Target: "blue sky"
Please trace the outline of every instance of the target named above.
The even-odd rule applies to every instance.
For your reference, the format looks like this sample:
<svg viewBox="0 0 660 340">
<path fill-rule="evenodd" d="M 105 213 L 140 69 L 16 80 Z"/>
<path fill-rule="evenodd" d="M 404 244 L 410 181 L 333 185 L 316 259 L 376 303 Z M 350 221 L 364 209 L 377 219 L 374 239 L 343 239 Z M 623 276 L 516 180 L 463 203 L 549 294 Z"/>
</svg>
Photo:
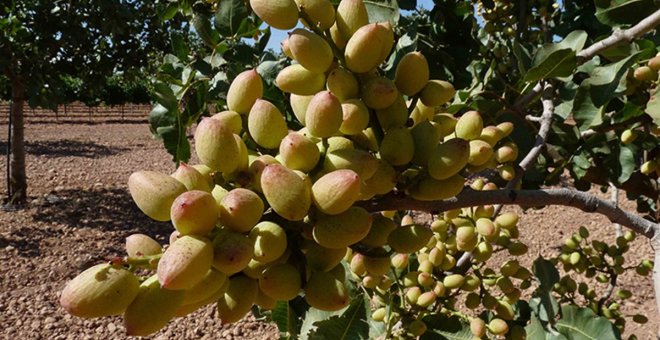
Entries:
<svg viewBox="0 0 660 340">
<path fill-rule="evenodd" d="M 280 51 L 280 43 L 286 36 L 286 35 L 289 30 L 285 31 L 283 30 L 279 30 L 271 28 L 272 35 L 266 48 L 271 48 L 276 51 Z M 419 8 L 430 9 L 434 6 L 432 0 L 418 0 L 417 2 Z M 299 24 L 299 28 L 303 26 Z"/>
</svg>

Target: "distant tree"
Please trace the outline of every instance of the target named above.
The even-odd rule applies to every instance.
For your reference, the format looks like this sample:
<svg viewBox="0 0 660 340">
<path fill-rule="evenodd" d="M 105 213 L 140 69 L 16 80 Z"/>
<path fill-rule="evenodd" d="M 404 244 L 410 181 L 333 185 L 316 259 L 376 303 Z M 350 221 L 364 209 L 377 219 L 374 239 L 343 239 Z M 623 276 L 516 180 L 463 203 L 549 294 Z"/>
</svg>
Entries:
<svg viewBox="0 0 660 340">
<path fill-rule="evenodd" d="M 55 109 L 60 102 L 71 99 L 65 90 L 66 97 L 62 95 L 62 87 L 66 87 L 68 76 L 79 79 L 84 85 L 81 97 L 88 104 L 98 102 L 97 89 L 103 86 L 107 77 L 120 72 L 126 75 L 145 72 L 159 58 L 163 51 L 169 51 L 169 35 L 172 30 L 187 30 L 168 8 L 172 4 L 166 1 L 122 0 L 81 0 L 73 3 L 47 0 L 15 1 L 11 0 L 0 6 L 0 63 L 0 74 L 5 76 L 11 90 L 10 98 L 13 102 L 11 116 L 12 127 L 10 169 L 9 204 L 23 204 L 27 197 L 27 186 L 25 166 L 23 110 L 26 102 L 31 106 L 38 106 Z M 164 13 L 164 17 L 157 14 Z"/>
</svg>

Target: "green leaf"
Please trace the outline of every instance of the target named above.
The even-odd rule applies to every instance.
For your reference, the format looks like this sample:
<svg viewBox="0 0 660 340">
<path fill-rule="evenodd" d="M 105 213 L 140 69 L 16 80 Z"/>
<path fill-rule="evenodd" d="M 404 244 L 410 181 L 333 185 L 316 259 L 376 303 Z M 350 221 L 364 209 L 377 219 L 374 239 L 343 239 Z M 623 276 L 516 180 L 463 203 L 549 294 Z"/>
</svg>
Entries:
<svg viewBox="0 0 660 340">
<path fill-rule="evenodd" d="M 173 112 L 178 112 L 178 102 L 176 97 L 174 93 L 171 88 L 167 85 L 163 83 L 157 83 L 154 85 L 154 89 L 153 93 L 157 102 L 167 109 L 168 111 Z"/>
<path fill-rule="evenodd" d="M 588 82 L 584 81 L 580 86 L 579 86 L 573 101 L 573 117 L 575 120 L 580 131 L 585 131 L 592 127 L 602 124 L 602 110 L 593 102 L 591 86 Z"/>
<path fill-rule="evenodd" d="M 539 256 L 533 263 L 533 272 L 536 278 L 538 279 L 540 287 L 547 290 L 551 290 L 554 284 L 560 281 L 559 273 L 556 268 L 552 262 L 543 258 Z"/>
<path fill-rule="evenodd" d="M 636 63 L 640 52 L 637 52 L 624 59 L 617 62 L 600 67 L 596 67 L 590 74 L 590 78 L 586 80 L 592 87 L 592 96 L 594 99 L 594 103 L 598 106 L 604 105 L 608 102 L 615 96 L 622 93 L 626 90 L 626 81 L 625 77 L 632 65 Z"/>
<path fill-rule="evenodd" d="M 621 145 L 619 152 L 618 158 L 618 162 L 621 168 L 618 179 L 617 178 L 618 183 L 623 183 L 627 181 L 635 170 L 636 166 L 635 157 L 635 151 L 631 145 Z"/>
<path fill-rule="evenodd" d="M 186 62 L 190 53 L 188 46 L 187 46 L 183 37 L 180 33 L 176 32 L 172 32 L 171 36 L 172 46 L 172 52 L 176 55 L 179 60 Z"/>
<path fill-rule="evenodd" d="M 605 8 L 603 7 L 598 7 L 596 11 L 596 18 L 602 23 L 609 26 L 632 25 L 637 23 L 655 11 L 660 8 L 655 0 L 633 0 L 631 1 L 617 1 L 615 4 Z"/>
<path fill-rule="evenodd" d="M 542 322 L 536 317 L 532 316 L 529 324 L 525 328 L 527 335 L 527 339 L 544 340 L 565 340 L 567 339 L 564 335 L 560 334 L 554 334 L 546 330 L 543 326 Z"/>
<path fill-rule="evenodd" d="M 333 316 L 326 320 L 318 321 L 314 323 L 315 328 L 308 334 L 310 339 L 344 340 L 363 339 L 369 339 L 369 328 L 367 311 L 363 297 L 359 296 L 352 300 L 347 309 L 339 316 Z"/>
<path fill-rule="evenodd" d="M 518 70 L 522 73 L 526 73 L 530 67 L 532 62 L 532 58 L 530 53 L 528 49 L 519 42 L 515 40 L 512 47 L 512 51 L 517 61 Z"/>
<path fill-rule="evenodd" d="M 219 2 L 219 6 L 214 18 L 214 23 L 217 30 L 224 36 L 232 36 L 236 34 L 242 22 L 248 15 L 248 10 L 243 0 L 224 0 Z"/>
<path fill-rule="evenodd" d="M 565 39 L 558 43 L 548 44 L 545 45 L 537 51 L 532 62 L 532 66 L 525 77 L 525 81 L 532 82 L 544 79 L 558 77 L 565 77 L 571 75 L 577 66 L 577 59 L 576 54 L 583 48 L 587 38 L 587 33 L 583 31 L 573 31 Z"/>
<path fill-rule="evenodd" d="M 162 140 L 166 149 L 173 157 L 173 161 L 177 162 L 182 161 L 188 161 L 190 157 L 190 146 L 186 138 L 184 130 L 183 136 L 180 132 L 181 130 L 178 120 L 179 113 L 178 109 L 171 111 L 162 105 L 158 104 L 152 110 L 149 115 L 150 128 L 154 136 Z"/>
<path fill-rule="evenodd" d="M 656 87 L 647 104 L 645 111 L 653 120 L 656 125 L 660 125 L 660 87 Z"/>
<path fill-rule="evenodd" d="M 169 154 L 173 155 L 173 161 L 178 164 L 180 162 L 188 162 L 191 156 L 190 145 L 185 135 L 180 133 L 180 129 L 175 126 L 171 127 L 164 127 L 158 128 L 157 132 L 162 138 L 165 147 Z"/>
<path fill-rule="evenodd" d="M 554 264 L 550 261 L 539 256 L 533 263 L 533 272 L 539 284 L 539 286 L 534 293 L 534 298 L 530 299 L 530 307 L 534 312 L 542 321 L 547 322 L 554 320 L 555 316 L 559 311 L 559 306 L 552 294 L 552 289 L 555 283 L 559 282 L 560 279 L 559 274 Z"/>
<path fill-rule="evenodd" d="M 578 88 L 573 104 L 573 110 L 574 118 L 578 124 L 580 131 L 584 131 L 594 126 L 602 125 L 602 114 L 605 107 L 608 102 L 626 90 L 626 75 L 629 69 L 637 60 L 641 52 L 637 52 L 629 57 L 608 65 L 594 68 L 590 74 L 590 78 L 583 81 Z"/>
<path fill-rule="evenodd" d="M 612 118 L 612 123 L 619 123 L 624 122 L 629 120 L 643 115 L 644 111 L 642 107 L 632 102 L 629 101 L 625 103 L 623 108 L 615 113 L 615 114 Z"/>
<path fill-rule="evenodd" d="M 294 310 L 290 307 L 288 301 L 278 301 L 274 309 L 272 310 L 271 315 L 272 320 L 275 322 L 280 332 L 282 337 L 289 338 L 297 338 L 299 329 L 299 318 L 296 314 Z"/>
<path fill-rule="evenodd" d="M 562 317 L 557 323 L 555 328 L 569 340 L 592 340 L 615 339 L 620 339 L 621 337 L 617 328 L 605 318 L 595 315 L 591 309 L 585 308 L 580 308 L 574 305 L 562 305 Z"/>
<path fill-rule="evenodd" d="M 160 20 L 162 21 L 166 21 L 171 19 L 178 13 L 179 7 L 177 3 L 175 2 L 170 2 L 167 6 L 165 10 L 160 14 Z"/>
<path fill-rule="evenodd" d="M 219 37 L 217 32 L 211 27 L 210 20 L 206 15 L 199 13 L 195 13 L 191 20 L 194 28 L 201 40 L 209 47 L 213 48 L 217 45 L 219 41 Z"/>
<path fill-rule="evenodd" d="M 399 20 L 400 13 L 399 12 L 399 6 L 396 0 L 365 0 L 364 2 L 369 16 L 369 20 L 371 23 L 389 21 L 393 28 Z"/>
<path fill-rule="evenodd" d="M 342 314 L 347 308 L 337 311 L 332 312 L 324 311 L 311 307 L 307 311 L 303 320 L 300 332 L 301 338 L 303 340 L 311 339 L 309 336 L 310 334 L 316 327 L 315 323 L 328 319 L 334 316 L 338 316 Z"/>
<path fill-rule="evenodd" d="M 474 338 L 468 324 L 462 319 L 456 316 L 447 317 L 445 314 L 434 313 L 426 316 L 422 319 L 429 329 L 420 338 L 420 340 L 471 340 Z"/>
<path fill-rule="evenodd" d="M 558 92 L 560 104 L 556 105 L 555 110 L 555 114 L 566 120 L 572 112 L 573 108 L 573 101 L 576 95 L 578 87 L 579 86 L 572 81 L 561 83 L 558 87 Z"/>
</svg>

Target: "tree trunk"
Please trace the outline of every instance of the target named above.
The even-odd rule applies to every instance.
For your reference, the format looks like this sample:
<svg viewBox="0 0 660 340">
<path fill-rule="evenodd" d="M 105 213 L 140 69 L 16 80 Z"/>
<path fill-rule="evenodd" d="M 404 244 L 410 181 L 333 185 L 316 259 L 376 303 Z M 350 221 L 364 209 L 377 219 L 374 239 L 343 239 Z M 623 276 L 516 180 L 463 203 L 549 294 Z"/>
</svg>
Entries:
<svg viewBox="0 0 660 340">
<path fill-rule="evenodd" d="M 10 164 L 10 179 L 9 177 L 11 197 L 9 199 L 8 204 L 13 205 L 21 205 L 27 202 L 27 185 L 25 165 L 24 130 L 24 106 L 25 86 L 21 79 L 13 79 L 12 84 L 12 105 L 11 116 L 12 120 L 11 131 L 11 156 L 9 160 Z"/>
</svg>

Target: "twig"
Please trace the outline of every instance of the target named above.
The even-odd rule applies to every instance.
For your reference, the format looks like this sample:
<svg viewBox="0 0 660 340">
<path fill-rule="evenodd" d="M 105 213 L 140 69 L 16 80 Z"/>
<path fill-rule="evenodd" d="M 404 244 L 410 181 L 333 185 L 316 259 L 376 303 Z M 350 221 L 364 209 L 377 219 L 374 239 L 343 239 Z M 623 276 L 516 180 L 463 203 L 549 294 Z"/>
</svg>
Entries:
<svg viewBox="0 0 660 340">
<path fill-rule="evenodd" d="M 609 300 L 614 292 L 617 285 L 617 279 L 618 275 L 614 273 L 611 273 L 610 280 L 607 290 L 604 292 L 603 296 L 599 299 L 598 304 L 599 309 Z"/>
<path fill-rule="evenodd" d="M 660 24 L 660 10 L 658 10 L 634 26 L 626 30 L 620 30 L 616 31 L 609 37 L 597 42 L 577 53 L 578 61 L 579 65 L 589 60 L 599 53 L 606 49 L 619 44 L 627 42 L 631 42 L 635 39 L 647 33 Z M 519 111 L 523 111 L 526 106 L 538 95 L 540 94 L 543 88 L 540 82 L 534 86 L 532 90 L 521 97 L 514 103 L 514 108 Z"/>
<path fill-rule="evenodd" d="M 530 168 L 536 161 L 546 143 L 547 138 L 549 134 L 551 126 L 555 107 L 553 101 L 554 90 L 551 84 L 546 83 L 543 87 L 542 103 L 543 111 L 540 119 L 541 123 L 534 146 L 532 148 L 519 164 L 519 166 L 522 172 L 516 172 L 516 178 L 509 182 L 507 188 L 514 188 L 522 178 L 522 174 Z"/>
<path fill-rule="evenodd" d="M 589 60 L 599 53 L 609 48 L 622 43 L 629 43 L 650 31 L 660 24 L 660 10 L 658 10 L 644 19 L 634 26 L 625 30 L 617 30 L 610 36 L 593 44 L 587 48 L 580 51 L 577 55 L 578 58 L 584 61 Z"/>
<path fill-rule="evenodd" d="M 531 91 L 522 96 L 514 103 L 513 108 L 519 111 L 524 111 L 524 108 L 528 106 L 531 101 L 542 92 L 543 88 L 543 86 L 542 82 L 538 82 L 532 89 Z"/>
<path fill-rule="evenodd" d="M 651 122 L 650 116 L 646 115 L 643 115 L 621 122 L 609 125 L 594 127 L 594 128 L 586 130 L 580 133 L 580 137 L 584 139 L 588 138 L 597 134 L 615 130 L 618 130 L 619 128 L 628 127 L 632 124 L 640 122 L 645 123 Z"/>
<path fill-rule="evenodd" d="M 610 198 L 612 202 L 615 207 L 618 207 L 618 197 L 619 189 L 614 184 L 610 182 L 609 184 L 611 189 L 612 189 L 611 198 Z M 620 224 L 616 223 L 614 223 L 615 234 L 617 238 L 623 235 L 622 229 Z"/>
<path fill-rule="evenodd" d="M 391 210 L 412 210 L 438 213 L 454 209 L 483 205 L 501 204 L 506 205 L 517 205 L 525 207 L 534 207 L 552 205 L 568 206 L 577 208 L 589 213 L 596 213 L 606 216 L 611 222 L 620 224 L 648 238 L 652 238 L 656 235 L 660 235 L 660 224 L 654 223 L 632 213 L 627 212 L 615 206 L 608 201 L 600 199 L 590 194 L 568 189 L 509 190 L 476 191 L 466 187 L 462 192 L 453 198 L 437 201 L 421 201 L 395 193 L 392 193 L 370 201 L 360 202 L 360 206 L 371 212 Z"/>
</svg>

